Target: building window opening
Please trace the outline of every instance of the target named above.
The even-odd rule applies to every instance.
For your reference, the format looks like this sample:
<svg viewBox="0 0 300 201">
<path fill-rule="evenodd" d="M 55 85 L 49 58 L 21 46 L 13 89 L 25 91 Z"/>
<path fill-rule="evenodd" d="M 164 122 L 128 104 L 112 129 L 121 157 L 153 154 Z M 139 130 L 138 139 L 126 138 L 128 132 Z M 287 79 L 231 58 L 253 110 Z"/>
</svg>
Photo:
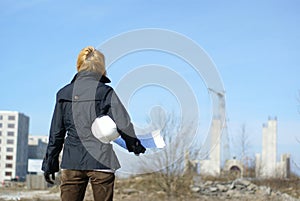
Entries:
<svg viewBox="0 0 300 201">
<path fill-rule="evenodd" d="M 8 120 L 15 120 L 15 116 L 8 116 Z"/>
<path fill-rule="evenodd" d="M 8 131 L 7 134 L 7 136 L 14 136 L 14 132 L 10 131 Z"/>
<path fill-rule="evenodd" d="M 13 160 L 13 156 L 8 155 L 7 157 L 6 155 L 6 160 Z"/>
<path fill-rule="evenodd" d="M 7 124 L 8 128 L 15 128 L 15 124 L 8 124 L 8 126 Z"/>
<path fill-rule="evenodd" d="M 5 176 L 12 176 L 12 172 L 5 172 Z"/>
<path fill-rule="evenodd" d="M 6 166 L 4 167 L 8 168 L 12 168 L 14 166 L 11 164 L 6 164 Z"/>
</svg>

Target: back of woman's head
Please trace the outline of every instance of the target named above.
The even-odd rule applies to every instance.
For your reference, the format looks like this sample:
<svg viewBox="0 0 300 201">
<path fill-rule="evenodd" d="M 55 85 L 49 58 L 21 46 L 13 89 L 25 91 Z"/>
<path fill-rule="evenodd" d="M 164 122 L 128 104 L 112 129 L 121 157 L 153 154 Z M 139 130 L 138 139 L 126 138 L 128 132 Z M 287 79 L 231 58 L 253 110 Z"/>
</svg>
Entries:
<svg viewBox="0 0 300 201">
<path fill-rule="evenodd" d="M 106 75 L 105 65 L 104 56 L 101 52 L 97 50 L 93 47 L 91 46 L 87 46 L 81 50 L 78 56 L 77 63 L 77 70 L 78 72 L 83 71 L 90 71 L 98 73 L 102 75 Z"/>
</svg>

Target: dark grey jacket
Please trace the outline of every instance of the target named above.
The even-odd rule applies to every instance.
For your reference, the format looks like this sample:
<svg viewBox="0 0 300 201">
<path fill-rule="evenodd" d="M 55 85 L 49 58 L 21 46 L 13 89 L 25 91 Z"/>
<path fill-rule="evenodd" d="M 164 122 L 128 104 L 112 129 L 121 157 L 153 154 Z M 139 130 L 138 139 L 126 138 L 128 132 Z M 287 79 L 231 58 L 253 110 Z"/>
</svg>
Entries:
<svg viewBox="0 0 300 201">
<path fill-rule="evenodd" d="M 91 125 L 95 118 L 104 115 L 109 115 L 115 121 L 119 133 L 126 143 L 128 151 L 132 152 L 135 146 L 140 143 L 136 136 L 129 116 L 126 110 L 112 88 L 104 83 L 111 82 L 107 77 L 99 75 L 95 73 L 86 71 L 82 71 L 75 75 L 71 83 L 62 88 L 57 94 L 54 113 L 52 119 L 48 145 L 46 155 L 43 161 L 42 170 L 47 173 L 51 173 L 59 171 L 59 155 L 63 147 L 63 152 L 61 168 L 66 169 L 83 170 L 106 169 L 111 169 L 115 170 L 121 167 L 114 152 L 111 144 L 104 144 L 94 137 L 91 131 Z"/>
</svg>

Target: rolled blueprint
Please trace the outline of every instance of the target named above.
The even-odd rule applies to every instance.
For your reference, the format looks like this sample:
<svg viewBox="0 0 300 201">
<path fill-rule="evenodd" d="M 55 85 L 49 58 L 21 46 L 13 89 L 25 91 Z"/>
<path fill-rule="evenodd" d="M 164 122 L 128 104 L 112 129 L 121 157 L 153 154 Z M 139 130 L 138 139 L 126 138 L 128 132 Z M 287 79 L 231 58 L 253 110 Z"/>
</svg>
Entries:
<svg viewBox="0 0 300 201">
<path fill-rule="evenodd" d="M 142 135 L 137 135 L 137 137 L 141 142 L 142 145 L 146 148 L 163 148 L 165 147 L 165 143 L 163 138 L 160 133 L 160 130 L 156 130 L 149 133 Z M 116 139 L 113 142 L 126 149 L 126 144 L 124 140 L 120 137 Z"/>
</svg>

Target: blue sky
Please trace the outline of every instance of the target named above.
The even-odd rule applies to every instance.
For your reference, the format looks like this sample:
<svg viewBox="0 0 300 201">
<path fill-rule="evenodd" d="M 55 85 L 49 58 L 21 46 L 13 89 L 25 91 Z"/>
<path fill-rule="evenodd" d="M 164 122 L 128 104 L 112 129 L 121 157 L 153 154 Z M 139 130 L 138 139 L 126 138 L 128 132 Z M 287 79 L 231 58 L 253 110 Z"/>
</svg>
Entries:
<svg viewBox="0 0 300 201">
<path fill-rule="evenodd" d="M 1 64 L 0 73 L 0 89 L 1 93 L 0 110 L 14 110 L 22 112 L 30 116 L 30 134 L 47 136 L 54 103 L 56 91 L 70 81 L 75 72 L 75 65 L 78 52 L 87 45 L 97 46 L 115 35 L 135 29 L 150 28 L 157 28 L 168 29 L 183 34 L 198 43 L 210 56 L 216 65 L 222 78 L 226 92 L 227 115 L 230 135 L 232 140 L 238 135 L 241 125 L 245 123 L 254 147 L 261 146 L 261 125 L 267 121 L 268 116 L 278 116 L 278 143 L 280 152 L 291 152 L 294 156 L 299 150 L 299 144 L 294 141 L 296 137 L 300 138 L 300 119 L 298 98 L 300 86 L 300 38 L 300 2 L 295 0 L 279 1 L 178 1 L 160 1 L 156 0 L 146 1 L 131 0 L 125 1 L 87 1 L 83 2 L 65 1 L 56 2 L 39 0 L 15 1 L 1 0 L 0 5 L 1 46 L 0 53 Z M 160 56 L 156 56 L 155 62 L 146 56 L 140 57 L 136 56 L 139 65 L 153 63 L 159 63 Z M 112 68 L 109 74 L 113 81 L 112 86 L 117 85 L 114 81 L 120 76 L 117 68 Z M 191 85 L 197 85 L 199 81 L 191 79 Z M 129 64 L 130 59 L 118 64 Z"/>
</svg>

